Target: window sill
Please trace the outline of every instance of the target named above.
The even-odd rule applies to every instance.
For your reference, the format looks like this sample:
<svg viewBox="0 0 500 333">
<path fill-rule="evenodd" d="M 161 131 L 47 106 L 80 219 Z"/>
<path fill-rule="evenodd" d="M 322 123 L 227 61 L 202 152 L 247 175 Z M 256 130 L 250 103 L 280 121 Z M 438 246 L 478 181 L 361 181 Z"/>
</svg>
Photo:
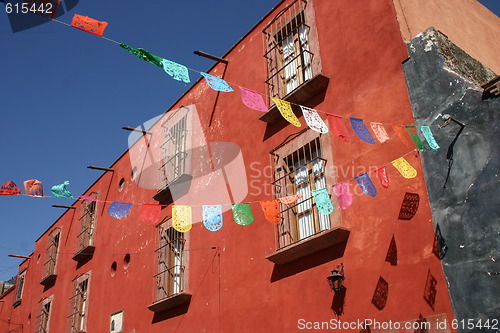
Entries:
<svg viewBox="0 0 500 333">
<path fill-rule="evenodd" d="M 51 284 L 56 280 L 57 276 L 56 274 L 49 274 L 40 281 L 40 284 L 44 286 L 47 286 Z"/>
<path fill-rule="evenodd" d="M 80 261 L 91 258 L 92 257 L 95 250 L 95 246 L 89 245 L 87 245 L 75 254 L 72 258 L 75 261 Z"/>
<path fill-rule="evenodd" d="M 12 304 L 13 309 L 14 308 L 18 307 L 21 303 L 21 299 L 17 299 L 19 300 L 15 300 Z"/>
<path fill-rule="evenodd" d="M 148 309 L 156 313 L 162 312 L 176 307 L 190 302 L 192 294 L 185 292 L 180 293 L 176 294 L 161 300 L 155 302 L 149 305 Z"/>
<path fill-rule="evenodd" d="M 160 203 L 173 200 L 172 197 L 171 188 L 176 187 L 176 191 L 182 192 L 184 187 L 189 188 L 191 179 L 193 178 L 192 175 L 186 174 L 182 174 L 167 185 L 162 189 L 157 192 L 152 198 Z"/>
<path fill-rule="evenodd" d="M 339 228 L 333 228 L 319 233 L 306 239 L 299 241 L 277 251 L 267 256 L 266 259 L 274 263 L 279 265 L 288 263 L 332 246 L 346 241 L 350 232 L 347 228 L 337 227 Z"/>
<path fill-rule="evenodd" d="M 327 88 L 329 81 L 329 77 L 322 74 L 318 74 L 311 79 L 303 83 L 298 87 L 281 99 L 292 103 L 300 104 L 305 102 Z M 276 123 L 280 119 L 282 119 L 280 113 L 275 104 L 269 109 L 269 111 L 263 114 L 259 119 L 267 123 L 272 124 Z"/>
</svg>

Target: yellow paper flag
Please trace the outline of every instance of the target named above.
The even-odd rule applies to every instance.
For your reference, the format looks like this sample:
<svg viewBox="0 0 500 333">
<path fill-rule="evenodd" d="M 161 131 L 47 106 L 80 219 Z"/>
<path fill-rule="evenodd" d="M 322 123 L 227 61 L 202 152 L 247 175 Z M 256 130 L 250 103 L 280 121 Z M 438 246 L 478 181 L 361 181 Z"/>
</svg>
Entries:
<svg viewBox="0 0 500 333">
<path fill-rule="evenodd" d="M 271 97 L 272 100 L 276 105 L 278 109 L 283 117 L 284 118 L 293 125 L 297 127 L 301 127 L 301 123 L 300 122 L 293 112 L 293 111 L 289 102 L 274 98 Z"/>
<path fill-rule="evenodd" d="M 191 206 L 183 205 L 172 205 L 172 227 L 176 230 L 183 233 L 191 230 L 192 226 L 192 213 Z"/>
<path fill-rule="evenodd" d="M 409 163 L 404 157 L 401 157 L 391 162 L 392 165 L 400 172 L 403 177 L 408 178 L 412 178 L 416 177 L 417 173 L 416 169 L 412 167 Z"/>
</svg>

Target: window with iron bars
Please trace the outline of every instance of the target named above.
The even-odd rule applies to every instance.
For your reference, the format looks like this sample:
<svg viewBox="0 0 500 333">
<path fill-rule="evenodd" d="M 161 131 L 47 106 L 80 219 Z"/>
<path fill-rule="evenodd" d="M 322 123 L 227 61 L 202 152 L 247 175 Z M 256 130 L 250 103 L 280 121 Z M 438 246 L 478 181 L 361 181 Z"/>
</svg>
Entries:
<svg viewBox="0 0 500 333">
<path fill-rule="evenodd" d="M 86 200 L 82 202 L 82 214 L 79 220 L 80 222 L 80 232 L 77 237 L 78 245 L 77 252 L 82 250 L 89 246 L 92 246 L 94 242 L 94 236 L 96 216 L 97 206 L 97 202 L 90 200 Z M 89 196 L 96 197 L 97 193 L 93 193 Z"/>
<path fill-rule="evenodd" d="M 154 302 L 160 301 L 174 295 L 181 293 L 184 289 L 184 273 L 185 269 L 183 256 L 184 252 L 185 241 L 184 234 L 177 231 L 170 226 L 170 222 L 166 221 L 158 226 L 159 247 L 156 251 L 157 267 L 157 273 L 154 277 L 155 288 L 154 293 Z"/>
<path fill-rule="evenodd" d="M 309 35 L 310 28 L 306 23 L 305 9 L 307 4 L 306 0 L 295 0 L 278 14 L 266 27 L 263 31 L 265 38 L 266 51 L 265 56 L 268 66 L 268 76 L 266 83 L 268 84 L 271 97 L 282 98 L 296 89 L 303 83 L 309 80 L 313 77 L 312 59 L 314 55 L 310 50 Z"/>
<path fill-rule="evenodd" d="M 52 297 L 48 297 L 50 298 L 46 298 L 39 302 L 38 307 L 39 307 L 38 314 L 37 319 L 36 317 L 35 333 L 48 333 L 49 331 L 49 324 L 51 307 L 52 301 Z"/>
<path fill-rule="evenodd" d="M 26 275 L 26 269 L 25 269 L 20 273 L 19 274 L 17 280 L 17 286 L 15 298 L 13 305 L 14 307 L 19 305 L 21 303 L 22 295 L 24 287 L 24 283 Z"/>
<path fill-rule="evenodd" d="M 71 307 L 69 318 L 69 333 L 78 333 L 86 331 L 86 326 L 88 307 L 88 292 L 90 275 L 88 273 L 81 276 L 73 281 L 73 294 L 70 299 Z"/>
<path fill-rule="evenodd" d="M 48 244 L 46 251 L 47 258 L 44 264 L 44 273 L 43 278 L 45 279 L 51 276 L 55 275 L 56 271 L 57 257 L 60 238 L 60 233 L 61 235 L 60 229 L 57 229 L 51 233 L 49 237 Z"/>
<path fill-rule="evenodd" d="M 187 140 L 188 136 L 187 123 L 187 116 L 185 116 L 173 124 L 168 120 L 162 124 L 164 131 L 164 140 L 161 146 L 162 152 L 162 161 L 160 167 L 161 184 L 166 187 L 177 179 L 187 171 Z"/>
<path fill-rule="evenodd" d="M 325 172 L 327 160 L 322 157 L 321 140 L 317 137 L 299 147 L 295 147 L 295 140 L 287 142 L 271 152 L 273 160 L 275 173 L 274 188 L 277 197 L 284 197 L 292 195 L 301 195 L 301 197 L 295 204 L 288 206 L 280 203 L 282 221 L 277 227 L 277 244 L 278 250 L 326 230 L 330 229 L 330 216 L 319 213 L 312 195 L 312 190 L 326 188 L 327 184 Z"/>
</svg>

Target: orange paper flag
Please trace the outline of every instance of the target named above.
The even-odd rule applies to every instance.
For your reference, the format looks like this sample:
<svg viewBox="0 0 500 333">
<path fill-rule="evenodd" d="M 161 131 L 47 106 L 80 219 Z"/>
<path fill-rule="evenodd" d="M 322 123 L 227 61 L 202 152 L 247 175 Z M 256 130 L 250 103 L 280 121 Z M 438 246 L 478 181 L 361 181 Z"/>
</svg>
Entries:
<svg viewBox="0 0 500 333">
<path fill-rule="evenodd" d="M 90 33 L 98 36 L 102 36 L 109 22 L 99 21 L 86 16 L 75 14 L 70 25 L 76 28 Z"/>
</svg>

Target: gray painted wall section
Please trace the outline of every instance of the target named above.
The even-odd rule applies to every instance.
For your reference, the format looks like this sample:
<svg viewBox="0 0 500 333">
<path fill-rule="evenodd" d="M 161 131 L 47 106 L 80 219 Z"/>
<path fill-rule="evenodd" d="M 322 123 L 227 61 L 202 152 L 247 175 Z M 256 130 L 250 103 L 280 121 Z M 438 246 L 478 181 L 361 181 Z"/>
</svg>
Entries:
<svg viewBox="0 0 500 333">
<path fill-rule="evenodd" d="M 469 80 L 448 68 L 450 57 L 457 57 L 446 52 L 449 45 L 443 48 L 439 43 L 448 42 L 445 36 L 433 30 L 428 30 L 408 44 L 409 58 L 403 65 L 414 115 L 417 126 L 430 124 L 436 140 L 441 147 L 438 151 L 429 148 L 421 154 L 431 206 L 434 225 L 439 224 L 448 249 L 442 261 L 456 318 L 460 320 L 474 319 L 474 324 L 479 319 L 500 319 L 500 257 L 499 253 L 500 225 L 500 188 L 499 184 L 500 162 L 500 130 L 500 98 L 482 100 L 482 89 L 472 82 L 485 79 L 482 75 L 491 76 L 486 68 L 478 68 L 478 74 L 474 80 L 474 73 Z M 439 114 L 448 114 L 466 125 L 454 146 L 453 163 L 447 185 L 443 188 L 448 170 L 447 150 L 461 127 L 453 121 L 443 128 L 436 127 L 445 123 Z M 499 322 L 496 330 L 461 328 L 459 332 L 498 332 L 500 328 Z M 473 69 L 478 64 L 464 57 L 455 59 L 455 63 L 463 63 Z"/>
</svg>

